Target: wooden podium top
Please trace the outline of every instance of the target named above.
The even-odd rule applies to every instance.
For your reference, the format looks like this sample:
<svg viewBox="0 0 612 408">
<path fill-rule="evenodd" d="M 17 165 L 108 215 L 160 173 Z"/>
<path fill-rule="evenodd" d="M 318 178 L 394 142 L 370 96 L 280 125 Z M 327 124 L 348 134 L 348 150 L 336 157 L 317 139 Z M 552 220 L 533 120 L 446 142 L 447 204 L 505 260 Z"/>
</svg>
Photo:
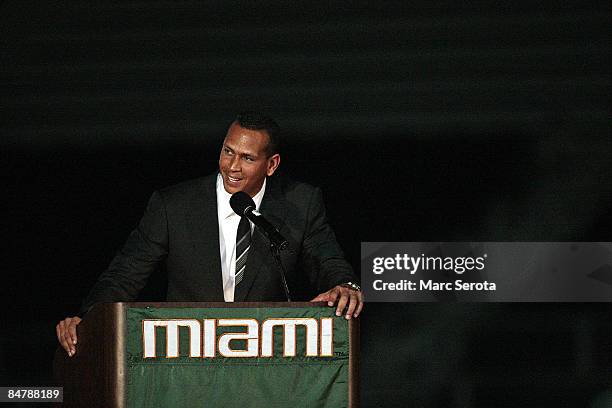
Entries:
<svg viewBox="0 0 612 408">
<path fill-rule="evenodd" d="M 322 307 L 327 306 L 327 302 L 124 302 L 118 302 L 128 307 L 145 307 L 168 308 L 184 308 L 188 307 L 201 308 L 261 308 L 294 307 L 298 308 L 317 307 Z M 100 304 L 93 307 L 105 305 L 106 304 Z"/>
</svg>

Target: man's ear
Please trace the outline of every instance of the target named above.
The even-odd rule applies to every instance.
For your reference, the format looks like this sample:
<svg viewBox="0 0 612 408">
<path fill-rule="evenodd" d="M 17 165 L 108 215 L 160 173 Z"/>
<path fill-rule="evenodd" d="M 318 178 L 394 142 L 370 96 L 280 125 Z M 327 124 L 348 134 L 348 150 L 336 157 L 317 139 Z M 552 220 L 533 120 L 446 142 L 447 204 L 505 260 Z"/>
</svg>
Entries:
<svg viewBox="0 0 612 408">
<path fill-rule="evenodd" d="M 267 176 L 272 176 L 280 164 L 280 155 L 277 153 L 267 159 Z"/>
</svg>

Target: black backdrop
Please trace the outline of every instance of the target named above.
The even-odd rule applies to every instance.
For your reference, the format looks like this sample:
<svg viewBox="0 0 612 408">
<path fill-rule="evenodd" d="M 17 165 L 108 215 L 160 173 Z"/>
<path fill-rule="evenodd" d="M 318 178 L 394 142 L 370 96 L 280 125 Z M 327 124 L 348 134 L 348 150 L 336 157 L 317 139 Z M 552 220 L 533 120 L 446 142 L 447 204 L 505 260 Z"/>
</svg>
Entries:
<svg viewBox="0 0 612 408">
<path fill-rule="evenodd" d="M 220 142 L 236 111 L 248 108 L 263 110 L 277 117 L 288 139 L 281 170 L 323 188 L 330 219 L 350 262 L 358 269 L 360 241 L 563 241 L 568 240 L 609 241 L 612 219 L 610 89 L 610 6 L 605 2 L 514 2 L 512 7 L 480 2 L 459 6 L 455 2 L 359 3 L 331 8 L 324 2 L 206 2 L 127 1 L 98 4 L 77 1 L 60 3 L 2 2 L 1 153 L 5 188 L 2 337 L 0 341 L 0 385 L 37 385 L 51 382 L 51 358 L 56 344 L 54 327 L 59 319 L 73 312 L 138 220 L 150 193 L 158 188 L 215 171 Z M 609 304 L 368 304 L 362 319 L 362 400 L 364 406 L 476 407 L 611 406 L 612 323 Z M 155 277 L 143 295 L 145 299 L 163 298 L 163 276 Z"/>
</svg>

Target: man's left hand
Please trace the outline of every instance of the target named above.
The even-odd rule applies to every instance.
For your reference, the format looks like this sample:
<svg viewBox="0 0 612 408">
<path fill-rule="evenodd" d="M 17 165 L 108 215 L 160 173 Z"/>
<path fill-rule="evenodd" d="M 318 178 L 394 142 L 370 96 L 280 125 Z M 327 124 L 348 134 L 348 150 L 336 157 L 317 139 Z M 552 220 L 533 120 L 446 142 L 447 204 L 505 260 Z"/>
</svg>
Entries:
<svg viewBox="0 0 612 408">
<path fill-rule="evenodd" d="M 337 304 L 336 311 L 336 316 L 341 316 L 346 307 L 345 315 L 346 319 L 351 319 L 351 316 L 357 318 L 363 307 L 362 292 L 342 285 L 338 285 L 326 292 L 320 294 L 310 301 L 314 302 L 321 301 L 326 301 L 330 307 Z"/>
</svg>

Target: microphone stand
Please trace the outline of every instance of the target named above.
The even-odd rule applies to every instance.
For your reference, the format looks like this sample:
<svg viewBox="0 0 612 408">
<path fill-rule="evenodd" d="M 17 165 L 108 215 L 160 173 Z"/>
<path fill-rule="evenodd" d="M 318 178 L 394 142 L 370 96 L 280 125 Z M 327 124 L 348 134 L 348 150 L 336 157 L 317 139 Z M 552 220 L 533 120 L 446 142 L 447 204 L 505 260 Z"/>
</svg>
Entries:
<svg viewBox="0 0 612 408">
<path fill-rule="evenodd" d="M 286 276 L 286 272 L 284 267 L 282 263 L 280 255 L 281 249 L 270 240 L 270 249 L 273 256 L 278 266 L 280 274 L 282 279 L 283 287 L 287 300 L 287 302 L 291 302 L 290 292 L 287 283 Z"/>
</svg>

